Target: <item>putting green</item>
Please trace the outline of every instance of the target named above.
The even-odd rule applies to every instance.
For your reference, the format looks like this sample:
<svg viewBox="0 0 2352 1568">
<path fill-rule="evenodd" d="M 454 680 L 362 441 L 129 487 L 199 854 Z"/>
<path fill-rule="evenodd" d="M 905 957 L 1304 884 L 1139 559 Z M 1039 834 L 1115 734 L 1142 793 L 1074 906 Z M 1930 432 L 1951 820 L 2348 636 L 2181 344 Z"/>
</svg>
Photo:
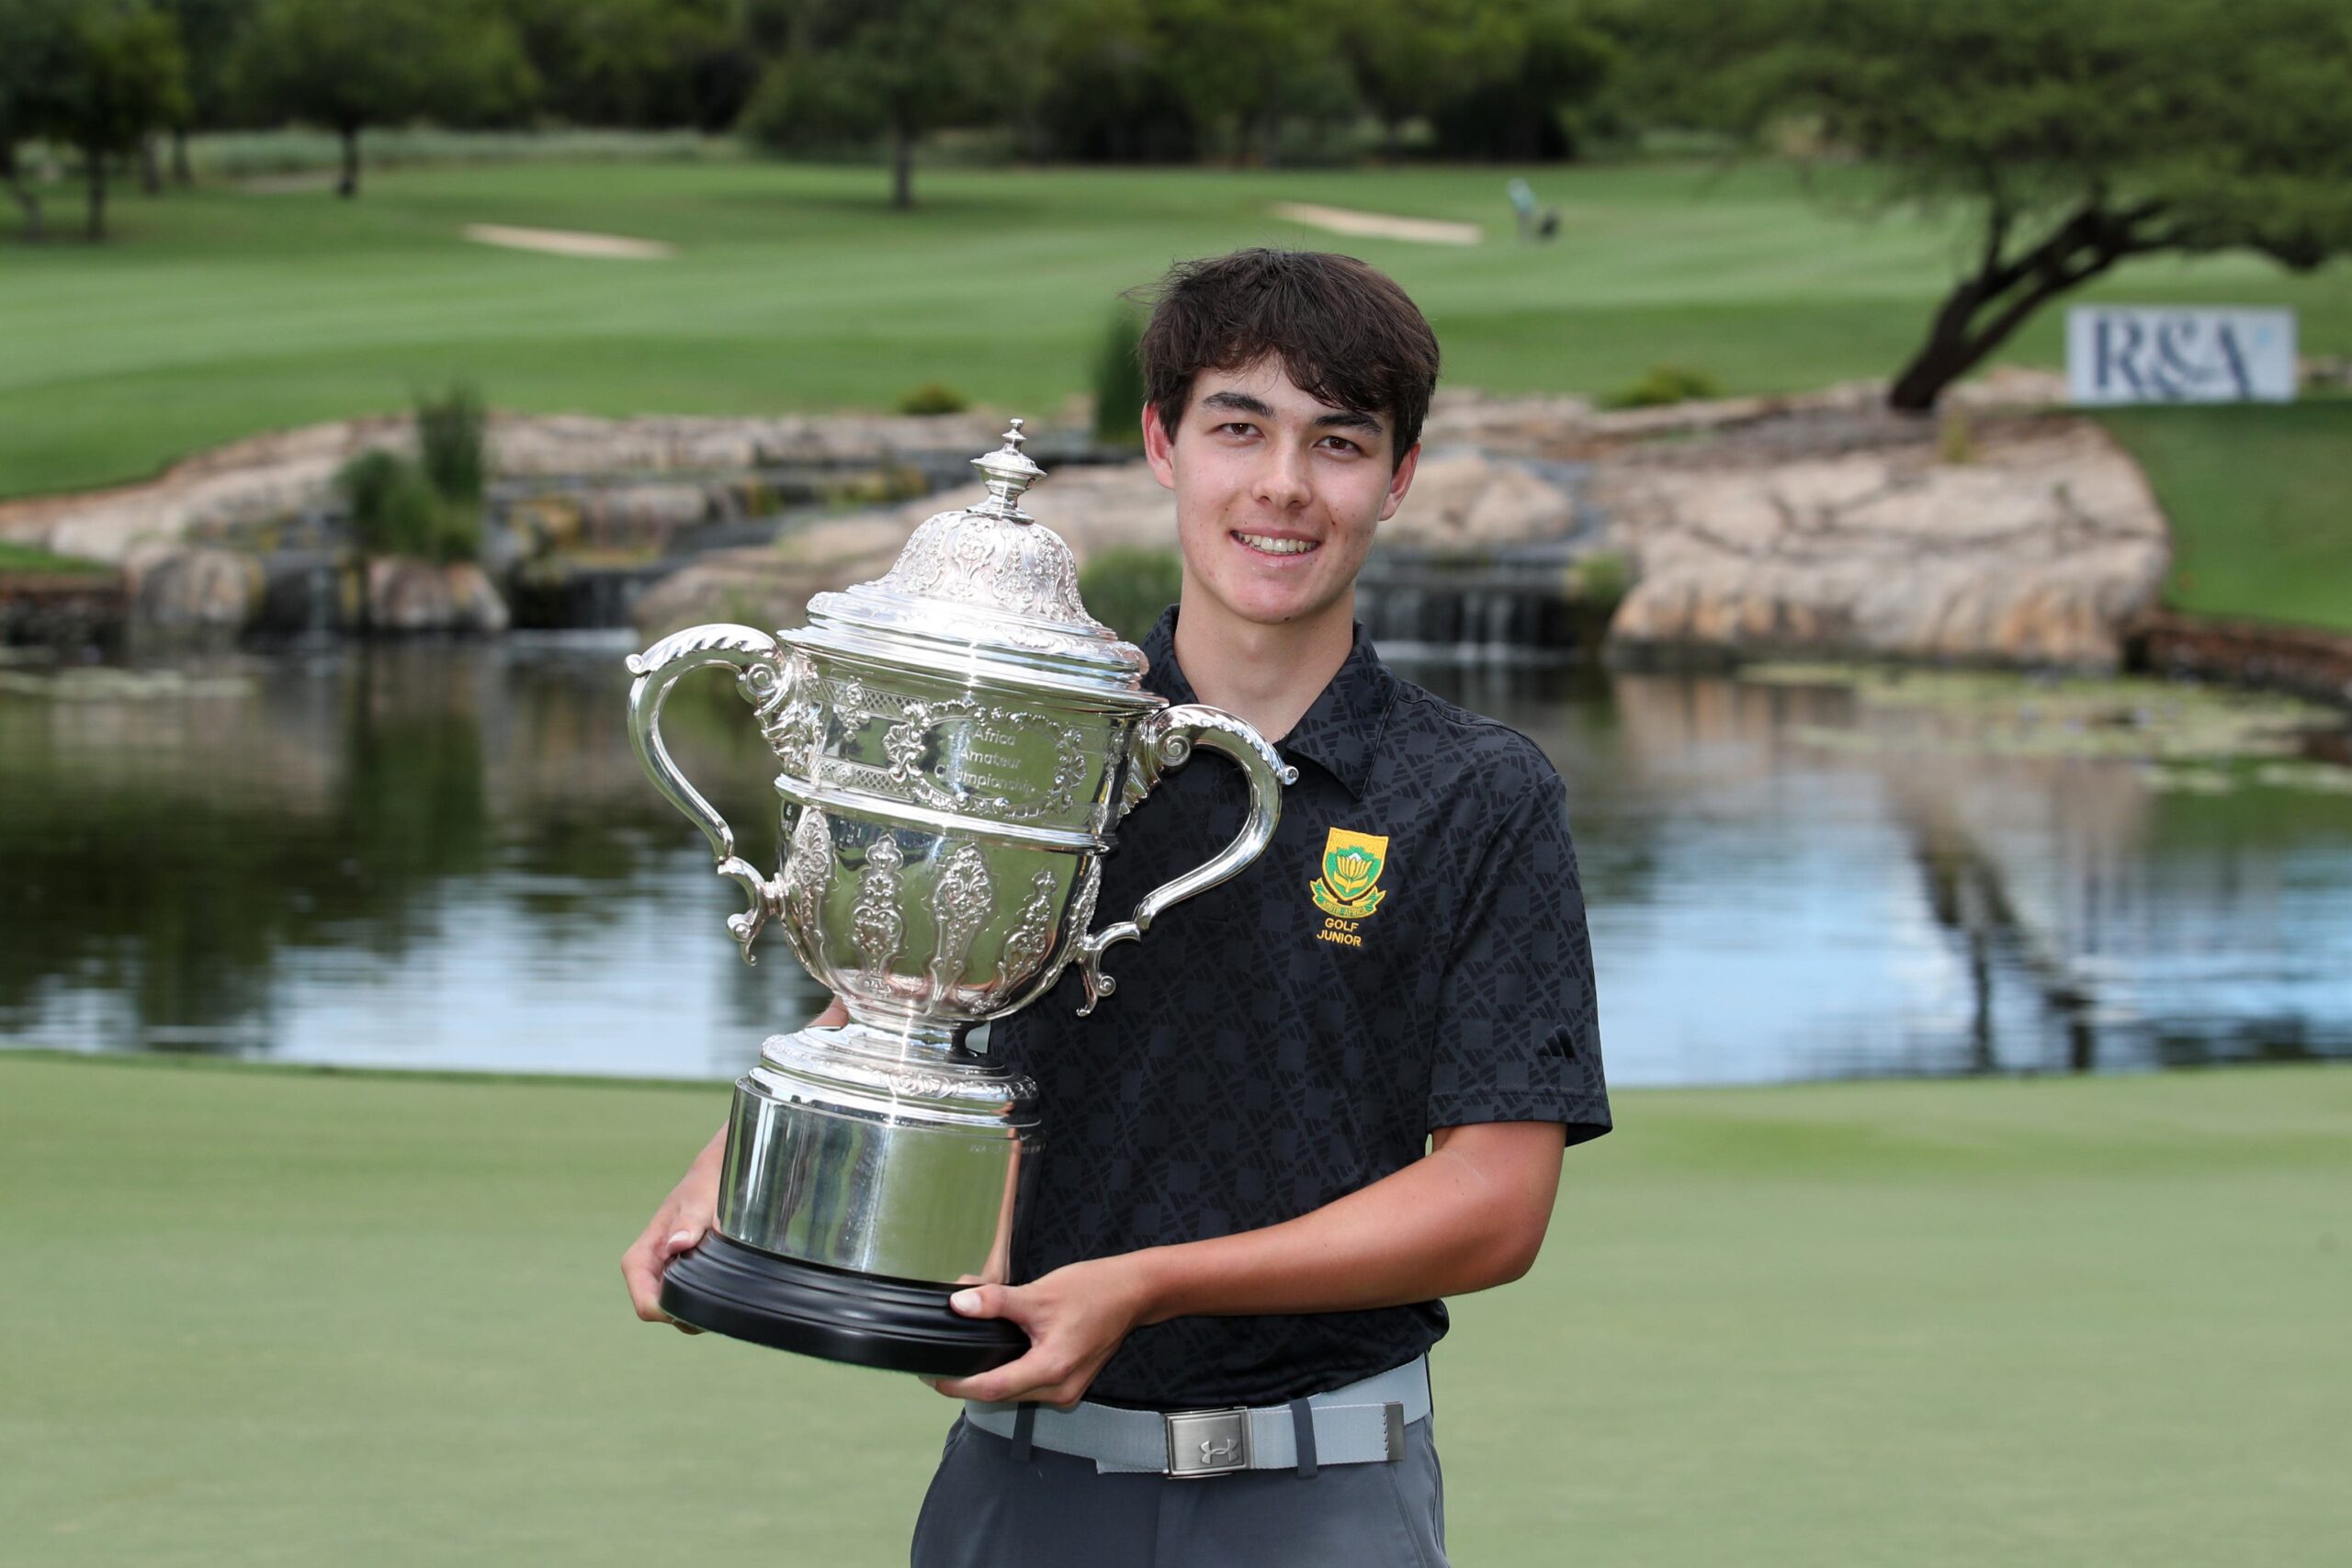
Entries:
<svg viewBox="0 0 2352 1568">
<path fill-rule="evenodd" d="M 1793 170 L 1640 164 L 1522 171 L 1564 221 L 1554 243 L 1523 246 L 1511 238 L 1502 168 L 1354 171 L 922 170 L 913 213 L 888 211 L 879 170 L 719 161 L 685 164 L 530 164 L 383 170 L 356 201 L 217 187 L 116 202 L 112 242 L 0 245 L 0 496 L 124 481 L 198 448 L 266 429 L 404 406 L 414 390 L 467 377 L 503 408 L 619 414 L 890 406 L 908 389 L 938 379 L 991 405 L 1047 416 L 1082 389 L 1116 291 L 1149 282 L 1172 260 L 1263 242 L 1348 249 L 1393 271 L 1429 311 L 1445 344 L 1447 382 L 1499 390 L 1613 390 L 1663 363 L 1707 372 L 1731 390 L 1788 389 L 1892 373 L 1917 344 L 1962 250 L 1952 227 L 1903 217 L 1852 222 L 1809 200 Z M 2352 353 L 2352 267 L 2296 278 L 2247 254 L 2128 266 L 2084 298 L 2297 306 L 2307 354 Z M 1329 235 L 1274 213 L 1287 202 L 1485 227 L 1487 243 L 1469 247 Z M 656 265 L 496 249 L 466 240 L 468 225 L 588 231 L 676 247 Z M 2062 312 L 2046 310 L 2005 353 L 2015 362 L 2056 364 Z M 1852 176 L 1833 169 L 1819 183 L 1835 195 Z"/>
<path fill-rule="evenodd" d="M 2337 1562 L 2351 1519 L 2342 1477 L 2352 1284 L 2352 1072 L 2283 1067 L 2116 1079 L 1864 1085 L 1620 1095 L 1618 1134 L 1574 1155 L 1544 1259 L 1525 1281 L 1462 1302 L 1437 1363 L 1453 1551 L 1464 1563 L 1764 1563 L 2288 1565 Z M 10 1562 L 32 1564 L 878 1564 L 897 1562 L 948 1406 L 916 1384 L 637 1325 L 622 1303 L 616 1255 L 723 1107 L 725 1089 L 355 1076 L 0 1055 L 0 1506 Z"/>
</svg>

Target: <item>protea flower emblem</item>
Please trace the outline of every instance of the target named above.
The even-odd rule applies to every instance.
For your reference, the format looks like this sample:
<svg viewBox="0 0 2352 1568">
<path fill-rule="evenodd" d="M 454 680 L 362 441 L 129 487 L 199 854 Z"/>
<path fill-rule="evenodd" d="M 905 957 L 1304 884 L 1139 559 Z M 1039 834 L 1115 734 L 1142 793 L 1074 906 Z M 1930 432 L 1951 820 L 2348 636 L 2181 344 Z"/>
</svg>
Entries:
<svg viewBox="0 0 2352 1568">
<path fill-rule="evenodd" d="M 1322 875 L 1311 885 L 1310 892 L 1317 907 L 1335 918 L 1353 920 L 1372 914 L 1386 896 L 1376 885 L 1385 866 L 1388 839 L 1332 828 L 1329 835 L 1321 866 Z"/>
</svg>

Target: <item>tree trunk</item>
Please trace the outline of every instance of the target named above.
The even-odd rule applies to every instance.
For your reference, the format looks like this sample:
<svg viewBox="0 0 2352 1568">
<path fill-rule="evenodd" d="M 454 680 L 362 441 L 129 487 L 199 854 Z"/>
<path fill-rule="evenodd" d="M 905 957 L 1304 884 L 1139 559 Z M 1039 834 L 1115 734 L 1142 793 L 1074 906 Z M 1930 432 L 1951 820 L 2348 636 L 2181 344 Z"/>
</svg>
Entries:
<svg viewBox="0 0 2352 1568">
<path fill-rule="evenodd" d="M 891 127 L 890 141 L 892 178 L 891 207 L 899 210 L 910 210 L 913 204 L 911 187 L 911 160 L 912 134 L 903 121 L 894 120 Z"/>
<path fill-rule="evenodd" d="M 2119 213 L 2094 203 L 2078 209 L 2039 243 L 2012 259 L 1999 254 L 2007 231 L 2007 217 L 1996 213 L 1990 241 L 1976 273 L 1955 285 L 1939 308 L 1926 341 L 1894 379 L 1888 393 L 1888 406 L 1902 412 L 1931 412 L 1943 389 L 1984 361 L 2041 305 L 2103 272 L 2126 256 L 2163 248 L 2164 242 L 2139 231 L 2139 226 L 2161 215 L 2161 206 L 2150 202 Z"/>
<path fill-rule="evenodd" d="M 336 190 L 340 198 L 352 198 L 357 194 L 360 173 L 360 126 L 349 125 L 341 129 L 342 158 L 341 173 Z"/>
<path fill-rule="evenodd" d="M 163 189 L 162 167 L 154 135 L 148 133 L 141 136 L 139 147 L 140 173 L 141 192 L 150 197 L 159 196 Z"/>
<path fill-rule="evenodd" d="M 85 174 L 87 197 L 86 237 L 93 242 L 103 241 L 107 184 L 107 159 L 103 150 L 95 146 L 85 149 Z"/>
<path fill-rule="evenodd" d="M 23 213 L 24 237 L 29 243 L 39 243 L 44 237 L 43 213 L 40 194 L 26 179 L 16 160 L 15 148 L 5 136 L 0 136 L 0 184 L 6 184 Z"/>
<path fill-rule="evenodd" d="M 172 151 L 171 170 L 174 182 L 183 187 L 193 186 L 194 181 L 187 151 L 188 132 L 185 127 L 175 127 L 171 133 Z"/>
</svg>

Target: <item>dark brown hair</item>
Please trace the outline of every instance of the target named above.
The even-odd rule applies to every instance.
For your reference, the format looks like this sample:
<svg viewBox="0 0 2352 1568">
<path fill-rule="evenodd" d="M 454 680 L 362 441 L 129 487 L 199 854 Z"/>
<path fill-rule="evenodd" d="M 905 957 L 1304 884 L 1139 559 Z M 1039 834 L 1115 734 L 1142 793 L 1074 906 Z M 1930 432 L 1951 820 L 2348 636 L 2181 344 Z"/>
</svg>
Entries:
<svg viewBox="0 0 2352 1568">
<path fill-rule="evenodd" d="M 1195 378 L 1204 370 L 1235 371 L 1268 355 L 1279 355 L 1289 379 L 1310 397 L 1336 408 L 1385 414 L 1391 424 L 1395 464 L 1418 442 L 1438 375 L 1441 355 L 1436 338 L 1419 309 L 1392 278 L 1356 258 L 1334 254 L 1258 248 L 1175 265 L 1151 293 L 1153 308 L 1139 345 L 1148 400 L 1172 439 L 1186 411 Z"/>
</svg>

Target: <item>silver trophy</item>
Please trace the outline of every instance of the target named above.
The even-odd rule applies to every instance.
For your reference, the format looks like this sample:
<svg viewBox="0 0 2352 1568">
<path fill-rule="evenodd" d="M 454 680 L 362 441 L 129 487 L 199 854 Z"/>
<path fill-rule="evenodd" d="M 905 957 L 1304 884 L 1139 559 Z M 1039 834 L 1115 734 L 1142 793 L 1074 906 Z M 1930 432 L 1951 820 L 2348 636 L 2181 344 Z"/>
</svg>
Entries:
<svg viewBox="0 0 2352 1568">
<path fill-rule="evenodd" d="M 1018 419 L 1001 448 L 978 459 L 988 499 L 925 521 L 884 578 L 809 601 L 807 627 L 774 635 L 728 623 L 685 629 L 631 659 L 630 732 L 654 784 L 709 839 L 720 874 L 741 883 L 751 907 L 727 922 L 745 953 L 772 919 L 809 974 L 843 1000 L 850 1022 L 771 1037 L 733 1096 L 714 1234 L 668 1269 L 661 1303 L 677 1319 L 748 1340 L 853 1363 L 962 1376 L 1011 1359 L 1026 1343 L 1010 1324 L 960 1318 L 945 1303 L 959 1282 L 1005 1280 L 1040 1150 L 1035 1085 L 966 1048 L 971 1029 L 1035 1002 L 1073 962 L 1081 967 L 1085 1013 L 1114 988 L 1102 964 L 1113 945 L 1140 938 L 1161 911 L 1242 870 L 1271 840 L 1292 771 L 1250 724 L 1207 705 L 1173 706 L 1140 688 L 1145 658 L 1084 611 L 1069 547 L 1018 505 L 1043 470 L 1024 455 Z M 680 676 L 716 665 L 731 670 L 777 760 L 783 852 L 773 878 L 737 854 L 734 831 L 670 760 L 660 729 L 662 705 Z M 1199 866 L 1142 897 L 1128 919 L 1090 932 L 1114 825 L 1199 747 L 1225 754 L 1247 775 L 1250 805 L 1238 838 Z"/>
</svg>

